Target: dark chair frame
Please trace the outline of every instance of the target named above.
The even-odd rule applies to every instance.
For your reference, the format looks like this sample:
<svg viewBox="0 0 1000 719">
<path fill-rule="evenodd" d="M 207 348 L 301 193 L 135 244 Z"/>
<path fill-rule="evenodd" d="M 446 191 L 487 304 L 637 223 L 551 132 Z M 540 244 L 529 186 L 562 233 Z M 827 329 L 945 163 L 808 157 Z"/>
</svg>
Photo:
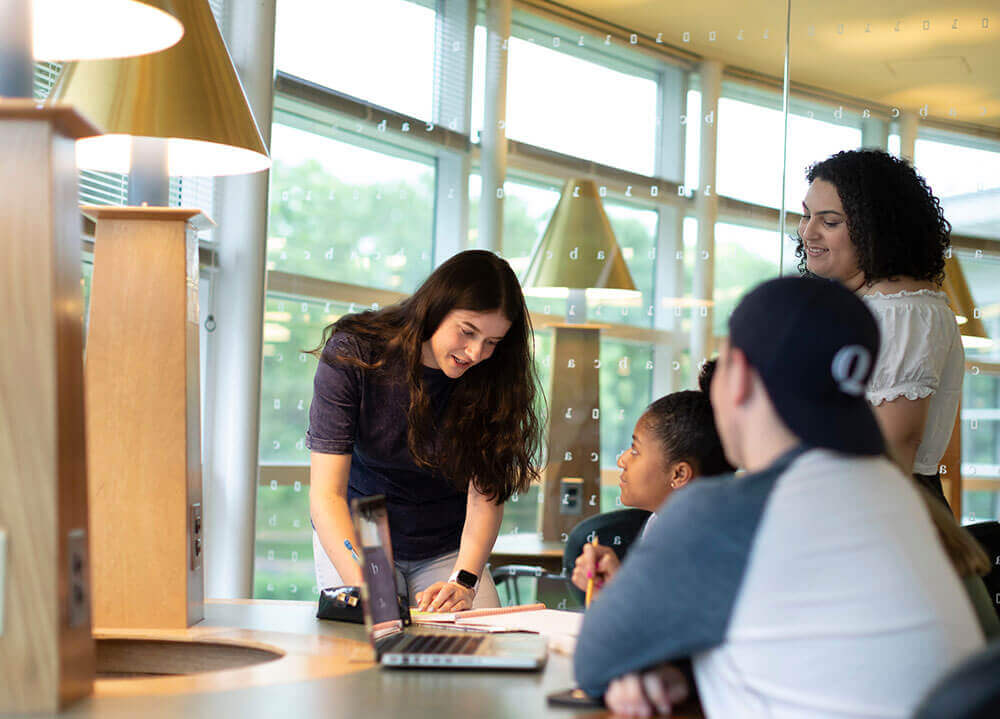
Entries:
<svg viewBox="0 0 1000 719">
<path fill-rule="evenodd" d="M 926 696 L 914 712 L 913 719 L 994 719 L 1000 715 L 1000 640 L 996 640 L 958 665 L 944 676 Z"/>
<path fill-rule="evenodd" d="M 994 521 L 986 521 L 967 525 L 962 527 L 967 531 L 977 540 L 988 555 L 992 569 L 983 579 L 992 600 L 994 608 L 1000 619 L 1000 522 Z"/>
<path fill-rule="evenodd" d="M 562 561 L 562 571 L 559 575 L 546 572 L 542 567 L 525 565 L 504 565 L 491 569 L 491 576 L 498 587 L 512 582 L 515 603 L 521 603 L 517 579 L 521 576 L 564 583 L 568 597 L 574 599 L 576 603 L 582 606 L 585 594 L 572 584 L 570 578 L 577 558 L 582 552 L 583 546 L 596 536 L 599 543 L 612 547 L 619 559 L 623 559 L 632 543 L 641 532 L 651 513 L 643 509 L 627 508 L 595 515 L 581 521 L 570 531 L 565 544 Z"/>
</svg>

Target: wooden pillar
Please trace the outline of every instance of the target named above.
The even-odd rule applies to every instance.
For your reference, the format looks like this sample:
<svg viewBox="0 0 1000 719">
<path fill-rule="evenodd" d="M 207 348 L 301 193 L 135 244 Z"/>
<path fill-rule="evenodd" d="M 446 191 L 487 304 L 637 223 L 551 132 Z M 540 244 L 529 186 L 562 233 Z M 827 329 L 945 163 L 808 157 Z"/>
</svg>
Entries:
<svg viewBox="0 0 1000 719">
<path fill-rule="evenodd" d="M 582 520 L 600 512 L 600 408 L 599 397 L 600 325 L 560 324 L 552 326 L 554 339 L 552 381 L 549 402 L 548 458 L 543 488 L 543 506 L 540 520 L 543 539 L 549 541 L 563 540 L 573 527 Z"/>
<path fill-rule="evenodd" d="M 86 468 L 84 424 L 81 264 L 74 139 L 100 133 L 67 105 L 37 106 L 32 100 L 0 100 L 0 226 L 3 260 L 0 264 L 0 470 L 0 552 L 0 648 L 0 713 L 53 712 L 92 690 L 96 655 L 90 627 Z"/>
<path fill-rule="evenodd" d="M 96 221 L 94 271 L 92 279 L 86 366 L 91 542 L 94 583 L 93 622 L 96 628 L 185 628 L 203 619 L 202 505 L 198 324 L 198 246 L 196 232 L 209 224 L 198 210 L 144 207 L 85 207 L 82 211 Z"/>
</svg>

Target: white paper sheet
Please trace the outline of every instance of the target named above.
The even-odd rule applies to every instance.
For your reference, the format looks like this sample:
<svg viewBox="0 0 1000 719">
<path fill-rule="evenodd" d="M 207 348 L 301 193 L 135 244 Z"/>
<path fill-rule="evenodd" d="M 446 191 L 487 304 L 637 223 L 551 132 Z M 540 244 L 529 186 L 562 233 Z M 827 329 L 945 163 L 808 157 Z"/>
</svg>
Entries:
<svg viewBox="0 0 1000 719">
<path fill-rule="evenodd" d="M 457 620 L 456 624 L 466 626 L 478 626 L 501 627 L 513 631 L 531 631 L 550 638 L 559 636 L 574 637 L 578 636 L 582 624 L 583 614 L 575 612 L 547 609 L 510 614 L 462 619 Z"/>
</svg>

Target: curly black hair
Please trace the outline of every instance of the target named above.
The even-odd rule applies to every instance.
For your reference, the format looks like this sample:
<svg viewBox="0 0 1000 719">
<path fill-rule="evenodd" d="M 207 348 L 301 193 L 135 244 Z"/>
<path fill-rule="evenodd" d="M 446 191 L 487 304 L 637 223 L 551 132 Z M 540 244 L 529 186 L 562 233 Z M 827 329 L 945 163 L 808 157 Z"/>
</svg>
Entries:
<svg viewBox="0 0 1000 719">
<path fill-rule="evenodd" d="M 692 467 L 697 476 L 713 476 L 734 472 L 735 468 L 727 460 L 717 431 L 709 398 L 704 392 L 697 390 L 687 390 L 669 394 L 651 403 L 640 420 L 660 443 L 665 456 L 673 461 L 687 461 Z"/>
<path fill-rule="evenodd" d="M 945 255 L 950 245 L 951 224 L 944 218 L 940 204 L 924 180 L 909 163 L 882 151 L 866 149 L 840 152 L 809 167 L 805 175 L 808 183 L 820 178 L 835 186 L 847 217 L 849 236 L 857 251 L 859 265 L 868 284 L 884 279 L 904 276 L 941 285 L 944 280 Z M 793 238 L 797 243 L 795 253 L 799 260 L 798 268 L 801 274 L 809 275 L 803 241 L 797 232 Z"/>
</svg>

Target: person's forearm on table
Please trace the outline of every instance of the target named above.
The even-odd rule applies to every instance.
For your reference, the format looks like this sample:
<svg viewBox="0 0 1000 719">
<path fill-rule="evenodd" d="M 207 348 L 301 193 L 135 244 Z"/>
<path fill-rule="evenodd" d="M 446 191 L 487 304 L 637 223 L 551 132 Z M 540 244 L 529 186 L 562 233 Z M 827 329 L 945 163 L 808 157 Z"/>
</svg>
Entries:
<svg viewBox="0 0 1000 719">
<path fill-rule="evenodd" d="M 470 483 L 468 498 L 466 519 L 461 536 L 459 552 L 454 569 L 469 571 L 481 578 L 483 571 L 495 544 L 503 517 L 503 504 L 498 505 L 492 502 L 483 495 Z"/>
<path fill-rule="evenodd" d="M 503 506 L 492 503 L 470 484 L 468 495 L 466 517 L 461 537 L 459 550 L 452 574 L 462 570 L 473 573 L 480 579 L 498 534 L 503 514 Z M 459 582 L 439 581 L 416 595 L 419 609 L 425 611 L 454 611 L 471 608 L 476 594 L 475 588 L 468 588 Z"/>
</svg>

